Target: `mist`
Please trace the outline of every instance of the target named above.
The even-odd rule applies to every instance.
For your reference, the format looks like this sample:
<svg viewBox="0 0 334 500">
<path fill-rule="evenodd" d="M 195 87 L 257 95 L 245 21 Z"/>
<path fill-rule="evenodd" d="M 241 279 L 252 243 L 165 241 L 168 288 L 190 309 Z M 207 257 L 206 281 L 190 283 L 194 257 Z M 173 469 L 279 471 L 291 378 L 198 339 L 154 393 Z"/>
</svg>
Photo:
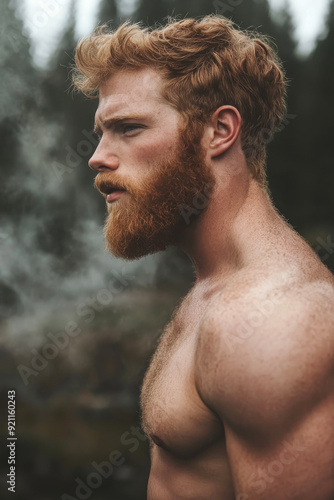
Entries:
<svg viewBox="0 0 334 500">
<path fill-rule="evenodd" d="M 27 29 L 22 20 L 22 6 L 18 1 L 4 0 L 1 7 L 0 26 L 0 54 L 1 74 L 0 97 L 0 176 L 1 186 L 0 211 L 0 399 L 6 403 L 8 390 L 15 390 L 17 396 L 18 446 L 20 458 L 17 500 L 59 500 L 66 492 L 73 497 L 78 478 L 83 481 L 92 470 L 92 463 L 106 460 L 112 450 L 119 449 L 126 459 L 124 464 L 94 492 L 94 499 L 119 498 L 126 500 L 145 500 L 149 462 L 148 443 L 138 441 L 138 448 L 131 453 L 122 443 L 122 437 L 140 425 L 139 394 L 143 376 L 160 337 L 174 310 L 194 282 L 194 271 L 187 257 L 175 248 L 132 262 L 114 258 L 107 252 L 103 232 L 106 210 L 105 201 L 93 186 L 94 174 L 87 165 L 97 143 L 92 131 L 97 102 L 70 92 L 70 70 L 78 37 L 75 1 L 71 5 L 51 55 L 49 44 L 39 46 L 40 61 L 36 62 Z M 216 2 L 180 0 L 141 0 L 128 2 L 101 0 L 96 16 L 99 23 L 108 22 L 114 27 L 130 13 L 126 9 L 135 6 L 131 19 L 145 23 L 164 22 L 167 15 L 196 16 L 214 12 L 214 4 L 228 6 L 227 15 L 244 27 L 256 26 L 275 39 L 290 81 L 287 119 L 269 148 L 267 171 L 273 199 L 276 207 L 296 230 L 307 240 L 329 268 L 334 269 L 334 236 L 332 192 L 334 181 L 331 143 L 334 74 L 333 65 L 334 2 L 330 3 L 324 35 L 309 55 L 299 58 L 291 14 L 286 8 L 272 18 L 267 0 L 248 0 L 244 2 Z M 0 463 L 1 479 L 7 477 L 7 462 Z M 6 440 L 5 424 L 1 432 Z M 314 116 L 321 117 L 314 126 Z M 0 479 L 0 488 L 7 489 Z"/>
<path fill-rule="evenodd" d="M 1 35 L 4 39 L 0 51 L 0 58 L 4 69 L 2 73 L 2 90 L 0 95 L 1 121 L 5 126 L 9 140 L 4 144 L 6 161 L 2 170 L 8 174 L 3 182 L 3 210 L 1 216 L 1 269 L 0 274 L 1 298 L 0 313 L 3 320 L 1 327 L 1 342 L 23 346 L 25 342 L 36 343 L 45 328 L 52 328 L 52 323 L 75 316 L 78 305 L 107 288 L 111 280 L 121 283 L 128 276 L 127 290 L 152 285 L 160 260 L 159 254 L 132 262 L 116 259 L 107 253 L 103 239 L 104 201 L 101 196 L 93 187 L 93 173 L 89 171 L 87 162 L 95 146 L 91 132 L 93 115 L 86 119 L 87 129 L 77 142 L 67 134 L 66 115 L 55 109 L 50 114 L 45 77 L 32 68 L 28 47 L 30 42 L 20 32 L 21 21 L 12 17 L 13 12 L 7 7 L 6 15 L 1 16 Z M 85 180 L 90 176 L 90 181 L 82 188 L 83 169 L 87 171 Z M 72 102 L 74 97 L 64 92 L 63 99 Z M 15 33 L 15 45 L 11 44 L 8 33 Z M 15 58 L 15 72 L 12 66 L 13 54 Z M 8 19 L 12 20 L 13 27 L 9 25 Z"/>
</svg>

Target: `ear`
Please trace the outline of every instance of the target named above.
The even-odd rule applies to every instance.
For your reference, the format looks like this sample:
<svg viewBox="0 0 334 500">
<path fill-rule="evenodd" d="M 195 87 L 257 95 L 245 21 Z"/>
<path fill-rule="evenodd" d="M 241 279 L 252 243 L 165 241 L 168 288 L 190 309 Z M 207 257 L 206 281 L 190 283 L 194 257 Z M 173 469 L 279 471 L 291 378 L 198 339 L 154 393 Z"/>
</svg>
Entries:
<svg viewBox="0 0 334 500">
<path fill-rule="evenodd" d="M 239 112 L 235 107 L 227 105 L 229 106 L 222 106 L 216 110 L 214 114 L 211 117 L 209 125 L 209 149 L 210 157 L 213 158 L 219 156 L 228 150 L 235 142 L 239 136 L 241 130 L 242 120 Z"/>
</svg>

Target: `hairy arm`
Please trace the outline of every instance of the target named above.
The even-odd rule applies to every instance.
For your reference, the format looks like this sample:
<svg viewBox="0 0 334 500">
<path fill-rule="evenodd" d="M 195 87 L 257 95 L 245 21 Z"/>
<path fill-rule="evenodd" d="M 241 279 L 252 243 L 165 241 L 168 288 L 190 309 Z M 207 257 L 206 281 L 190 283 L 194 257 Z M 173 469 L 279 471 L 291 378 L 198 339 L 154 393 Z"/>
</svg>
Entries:
<svg viewBox="0 0 334 500">
<path fill-rule="evenodd" d="M 199 392 L 206 405 L 219 416 L 225 427 L 226 443 L 235 489 L 236 500 L 329 500 L 334 498 L 334 394 L 333 377 L 334 302 L 331 295 L 315 293 L 286 295 L 273 302 L 272 307 L 260 308 L 265 302 L 246 297 L 240 301 L 236 307 L 214 308 L 208 316 L 199 337 L 197 353 L 197 383 Z"/>
</svg>

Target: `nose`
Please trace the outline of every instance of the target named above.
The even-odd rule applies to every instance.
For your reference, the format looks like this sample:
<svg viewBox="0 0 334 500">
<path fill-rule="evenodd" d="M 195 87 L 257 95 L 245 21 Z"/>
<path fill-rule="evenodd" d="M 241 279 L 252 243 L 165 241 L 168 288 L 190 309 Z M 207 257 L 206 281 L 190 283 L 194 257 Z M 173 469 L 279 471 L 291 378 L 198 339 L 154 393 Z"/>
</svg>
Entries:
<svg viewBox="0 0 334 500">
<path fill-rule="evenodd" d="M 94 170 L 98 172 L 102 172 L 111 170 L 115 170 L 119 167 L 119 162 L 118 157 L 110 152 L 106 146 L 106 143 L 102 144 L 102 139 L 95 151 L 93 155 L 90 159 L 88 163 L 89 167 Z"/>
</svg>

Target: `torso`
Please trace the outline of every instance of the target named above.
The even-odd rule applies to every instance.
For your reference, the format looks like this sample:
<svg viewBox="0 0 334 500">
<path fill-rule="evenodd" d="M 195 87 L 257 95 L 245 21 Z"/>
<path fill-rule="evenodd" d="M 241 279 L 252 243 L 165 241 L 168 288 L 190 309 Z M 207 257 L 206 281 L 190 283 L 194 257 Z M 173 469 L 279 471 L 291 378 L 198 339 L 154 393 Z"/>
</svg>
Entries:
<svg viewBox="0 0 334 500">
<path fill-rule="evenodd" d="M 233 280 L 227 287 L 217 282 L 211 289 L 195 286 L 184 300 L 176 314 L 165 330 L 144 380 L 141 396 L 143 427 L 151 442 L 151 471 L 148 488 L 148 500 L 230 500 L 235 500 L 232 478 L 225 443 L 224 424 L 213 411 L 207 407 L 200 396 L 196 382 L 195 354 L 199 335 L 205 321 L 205 315 L 212 305 L 216 306 L 218 297 L 223 308 L 225 292 L 232 301 L 238 309 L 238 297 L 243 294 L 240 283 L 244 283 L 246 288 L 250 286 L 261 287 L 274 293 L 276 288 L 289 286 L 289 282 L 293 283 L 313 281 L 311 276 L 307 276 L 293 265 L 290 272 L 288 267 L 274 270 L 265 265 L 262 270 L 251 270 Z M 314 268 L 318 268 L 318 274 L 323 276 L 324 281 L 333 279 L 327 269 L 314 258 Z"/>
<path fill-rule="evenodd" d="M 196 388 L 194 363 L 197 334 L 212 295 L 204 300 L 195 299 L 197 290 L 193 290 L 186 298 L 173 319 L 165 329 L 159 345 L 143 383 L 141 398 L 144 430 L 150 438 L 152 447 L 151 452 L 152 468 L 148 491 L 148 500 L 223 498 L 227 500 L 234 499 L 229 467 L 226 455 L 223 426 L 219 419 L 204 405 Z M 219 486 L 216 484 L 219 477 Z"/>
</svg>

